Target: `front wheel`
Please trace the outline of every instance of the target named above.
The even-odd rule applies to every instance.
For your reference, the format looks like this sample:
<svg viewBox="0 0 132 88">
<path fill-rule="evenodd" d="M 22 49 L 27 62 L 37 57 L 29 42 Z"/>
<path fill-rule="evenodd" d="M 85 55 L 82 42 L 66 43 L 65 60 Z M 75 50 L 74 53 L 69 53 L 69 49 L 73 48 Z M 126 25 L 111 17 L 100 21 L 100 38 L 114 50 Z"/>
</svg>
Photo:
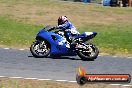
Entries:
<svg viewBox="0 0 132 88">
<path fill-rule="evenodd" d="M 97 57 L 99 53 L 99 51 L 97 47 L 91 43 L 87 44 L 85 44 L 85 48 L 82 49 L 77 51 L 78 56 L 83 60 L 86 61 L 92 61 L 97 58 Z"/>
<path fill-rule="evenodd" d="M 50 52 L 50 48 L 48 42 L 47 42 L 44 40 L 37 40 L 31 45 L 30 50 L 33 56 L 37 58 L 47 57 L 48 56 Z"/>
</svg>

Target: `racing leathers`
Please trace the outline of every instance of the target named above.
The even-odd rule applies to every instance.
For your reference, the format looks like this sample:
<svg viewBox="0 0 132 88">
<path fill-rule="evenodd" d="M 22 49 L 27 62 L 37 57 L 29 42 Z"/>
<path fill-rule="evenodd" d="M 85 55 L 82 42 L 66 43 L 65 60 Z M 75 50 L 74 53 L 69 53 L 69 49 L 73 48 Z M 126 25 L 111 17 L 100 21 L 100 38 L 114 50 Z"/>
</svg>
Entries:
<svg viewBox="0 0 132 88">
<path fill-rule="evenodd" d="M 76 35 L 80 34 L 72 24 L 71 22 L 67 21 L 63 24 L 62 25 L 58 25 L 58 28 L 66 31 L 67 33 L 66 32 L 64 36 L 66 37 L 66 38 L 68 42 L 72 43 L 73 37 Z"/>
</svg>

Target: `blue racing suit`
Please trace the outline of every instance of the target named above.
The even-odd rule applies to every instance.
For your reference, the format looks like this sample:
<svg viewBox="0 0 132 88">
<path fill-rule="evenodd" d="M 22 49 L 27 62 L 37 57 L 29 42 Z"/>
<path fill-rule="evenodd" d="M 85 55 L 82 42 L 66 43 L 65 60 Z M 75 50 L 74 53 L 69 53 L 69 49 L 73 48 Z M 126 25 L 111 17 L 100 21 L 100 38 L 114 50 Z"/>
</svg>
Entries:
<svg viewBox="0 0 132 88">
<path fill-rule="evenodd" d="M 63 30 L 67 30 L 67 33 L 65 35 L 66 39 L 70 42 L 71 42 L 71 37 L 72 39 L 73 35 L 77 35 L 80 34 L 72 24 L 71 22 L 67 21 L 63 24 L 62 25 L 58 25 L 58 28 Z"/>
</svg>

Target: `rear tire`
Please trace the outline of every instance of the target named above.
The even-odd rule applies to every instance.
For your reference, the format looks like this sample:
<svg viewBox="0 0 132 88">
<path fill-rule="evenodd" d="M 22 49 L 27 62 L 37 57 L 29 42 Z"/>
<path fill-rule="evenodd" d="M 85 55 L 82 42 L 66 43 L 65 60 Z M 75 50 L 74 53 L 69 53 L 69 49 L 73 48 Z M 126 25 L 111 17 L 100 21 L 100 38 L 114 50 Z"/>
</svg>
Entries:
<svg viewBox="0 0 132 88">
<path fill-rule="evenodd" d="M 81 50 L 83 51 L 78 50 L 77 53 L 80 58 L 85 61 L 94 61 L 94 59 L 96 59 L 99 53 L 99 51 L 97 47 L 91 43 L 87 44 L 86 45 L 90 46 L 86 49 Z M 87 51 L 89 52 L 84 52 Z"/>
<path fill-rule="evenodd" d="M 30 50 L 31 52 L 34 57 L 39 58 L 47 57 L 50 53 L 50 47 L 48 42 L 44 40 L 37 40 L 31 45 Z"/>
</svg>

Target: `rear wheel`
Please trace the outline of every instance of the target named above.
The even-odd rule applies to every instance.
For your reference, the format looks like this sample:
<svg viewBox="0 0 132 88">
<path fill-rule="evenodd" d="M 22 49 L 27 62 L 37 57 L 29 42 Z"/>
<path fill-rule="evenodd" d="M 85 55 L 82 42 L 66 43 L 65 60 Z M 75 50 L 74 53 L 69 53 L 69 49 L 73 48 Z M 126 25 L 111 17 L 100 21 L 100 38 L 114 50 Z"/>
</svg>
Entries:
<svg viewBox="0 0 132 88">
<path fill-rule="evenodd" d="M 97 57 L 99 53 L 99 51 L 97 47 L 91 43 L 85 45 L 86 48 L 81 50 L 78 50 L 77 53 L 80 58 L 85 61 L 91 61 L 92 59 L 92 61 L 97 58 Z"/>
<path fill-rule="evenodd" d="M 38 58 L 47 57 L 49 55 L 50 51 L 50 47 L 48 42 L 44 40 L 37 40 L 31 45 L 30 50 L 33 56 Z"/>
</svg>

